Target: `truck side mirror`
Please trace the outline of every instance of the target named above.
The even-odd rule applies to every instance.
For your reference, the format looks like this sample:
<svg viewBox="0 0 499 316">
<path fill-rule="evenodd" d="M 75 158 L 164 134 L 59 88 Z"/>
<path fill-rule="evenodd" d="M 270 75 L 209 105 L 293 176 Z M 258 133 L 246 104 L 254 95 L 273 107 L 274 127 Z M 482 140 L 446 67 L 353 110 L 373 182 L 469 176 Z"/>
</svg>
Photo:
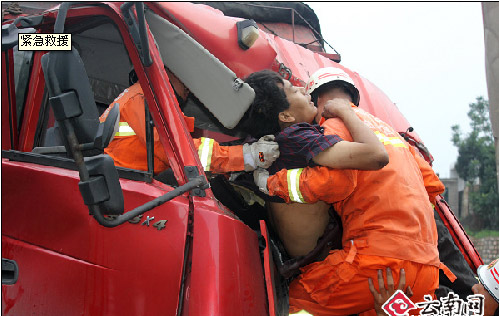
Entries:
<svg viewBox="0 0 499 316">
<path fill-rule="evenodd" d="M 118 175 L 113 160 L 109 156 L 101 154 L 112 138 L 116 131 L 119 120 L 119 105 L 115 105 L 109 112 L 104 122 L 99 122 L 99 115 L 94 98 L 83 63 L 77 51 L 73 48 L 70 52 L 62 51 L 56 51 L 45 54 L 42 58 L 42 65 L 49 94 L 49 100 L 60 129 L 63 142 L 67 152 L 73 157 L 80 173 L 80 179 L 79 188 L 84 201 L 92 213 L 98 212 L 104 215 L 118 215 L 124 213 L 124 201 Z"/>
<path fill-rule="evenodd" d="M 107 215 L 119 215 L 123 213 L 124 209 L 124 200 L 123 195 L 119 181 L 119 177 L 112 158 L 107 155 L 99 155 L 94 157 L 88 157 L 84 158 L 85 164 L 87 168 L 89 176 L 88 180 L 79 182 L 79 188 L 85 204 L 88 206 L 101 204 L 100 205 Z"/>
<path fill-rule="evenodd" d="M 104 122 L 99 122 L 99 114 L 83 63 L 77 51 L 73 48 L 71 52 L 56 51 L 45 54 L 42 58 L 42 66 L 46 79 L 50 97 L 49 101 L 53 109 L 55 118 L 59 123 L 59 127 L 61 134 L 66 135 L 68 132 L 66 126 L 61 122 L 68 120 L 71 122 L 77 139 L 80 144 L 84 144 L 82 149 L 84 156 L 91 156 L 102 153 L 104 149 L 110 142 L 117 129 L 119 121 L 119 106 L 116 104 L 109 112 Z M 63 135 L 62 139 L 67 152 L 71 153 L 67 139 Z"/>
<path fill-rule="evenodd" d="M 61 134 L 66 135 L 68 134 L 67 126 L 62 121 L 70 121 L 77 139 L 80 144 L 84 144 L 93 143 L 99 126 L 99 114 L 94 99 L 93 93 L 82 61 L 77 51 L 74 48 L 70 51 L 53 51 L 47 54 L 42 57 L 42 66 L 50 97 L 49 100 L 54 112 L 54 116 L 59 123 Z M 70 146 L 66 138 L 63 135 L 63 141 L 68 153 L 71 153 Z M 84 152 L 84 155 L 94 155 L 102 152 L 98 150 L 88 153 Z"/>
</svg>

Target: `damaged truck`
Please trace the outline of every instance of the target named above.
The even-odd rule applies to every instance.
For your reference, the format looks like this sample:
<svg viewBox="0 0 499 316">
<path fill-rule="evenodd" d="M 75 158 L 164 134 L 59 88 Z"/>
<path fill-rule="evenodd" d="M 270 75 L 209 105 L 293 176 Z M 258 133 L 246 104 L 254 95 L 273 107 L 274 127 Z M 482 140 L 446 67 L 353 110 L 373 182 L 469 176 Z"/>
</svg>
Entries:
<svg viewBox="0 0 499 316">
<path fill-rule="evenodd" d="M 20 3 L 20 10 L 4 11 L 2 30 L 2 315 L 288 315 L 287 277 L 280 273 L 287 263 L 272 229 L 267 225 L 265 208 L 235 178 L 205 172 L 192 138 L 207 137 L 224 144 L 239 144 L 248 136 L 237 130 L 237 124 L 253 100 L 255 92 L 242 80 L 250 73 L 264 69 L 274 70 L 295 85 L 304 86 L 310 74 L 322 67 L 333 66 L 342 68 L 353 78 L 361 94 L 360 107 L 393 126 L 431 165 L 433 157 L 408 121 L 384 93 L 366 78 L 342 65 L 340 53 L 326 53 L 319 22 L 313 11 L 304 3 L 268 2 L 231 3 L 227 2 L 119 2 L 38 3 L 42 8 L 26 10 L 30 3 Z M 104 150 L 113 137 L 120 114 L 116 106 L 102 123 L 99 118 L 117 96 L 130 86 L 131 73 L 142 89 L 145 97 L 148 167 L 146 171 L 117 167 Z M 482 260 L 448 204 L 440 197 L 435 208 L 441 260 L 459 277 L 453 284 L 442 274 L 437 296 L 456 291 L 462 297 L 470 294 L 476 271 Z M 20 34 L 71 34 L 71 51 L 21 50 Z M 161 177 L 154 173 L 153 126 L 157 132 L 170 166 L 169 172 Z M 164 67 L 176 75 L 190 91 L 186 102 L 179 102 Z M 190 133 L 183 114 L 195 117 L 194 133 Z"/>
</svg>

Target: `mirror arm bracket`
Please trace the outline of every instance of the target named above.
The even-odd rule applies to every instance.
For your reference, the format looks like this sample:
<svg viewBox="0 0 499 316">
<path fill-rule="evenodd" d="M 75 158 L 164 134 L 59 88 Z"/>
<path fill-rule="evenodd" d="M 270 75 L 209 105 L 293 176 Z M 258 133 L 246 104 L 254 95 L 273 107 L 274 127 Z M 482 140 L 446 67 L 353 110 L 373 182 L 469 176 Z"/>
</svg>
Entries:
<svg viewBox="0 0 499 316">
<path fill-rule="evenodd" d="M 185 166 L 184 169 L 186 175 L 189 181 L 198 177 L 199 177 L 199 171 L 197 167 L 195 166 Z M 207 182 L 205 186 L 200 187 L 193 190 L 191 194 L 194 196 L 205 197 L 206 195 L 205 189 L 209 188 L 209 183 Z"/>
<path fill-rule="evenodd" d="M 115 227 L 124 223 L 127 221 L 131 220 L 135 217 L 142 214 L 175 198 L 189 191 L 194 190 L 198 188 L 206 188 L 209 184 L 204 176 L 199 176 L 192 179 L 184 185 L 180 186 L 169 192 L 130 211 L 116 217 L 110 215 L 109 219 L 104 217 L 100 212 L 99 208 L 93 210 L 93 215 L 96 220 L 103 226 L 108 227 Z"/>
</svg>

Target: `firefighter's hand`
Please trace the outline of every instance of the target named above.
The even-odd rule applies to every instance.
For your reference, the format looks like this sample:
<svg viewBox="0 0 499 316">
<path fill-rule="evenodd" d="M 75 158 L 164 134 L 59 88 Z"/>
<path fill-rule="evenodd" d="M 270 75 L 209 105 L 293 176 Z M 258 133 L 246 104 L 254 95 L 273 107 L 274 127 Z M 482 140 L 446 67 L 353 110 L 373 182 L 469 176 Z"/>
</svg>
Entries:
<svg viewBox="0 0 499 316">
<path fill-rule="evenodd" d="M 324 104 L 324 109 L 322 115 L 322 116 L 326 118 L 333 118 L 337 117 L 341 119 L 346 115 L 350 115 L 354 113 L 352 109 L 351 102 L 346 99 L 339 98 L 335 98 L 335 99 L 327 101 L 325 105 Z"/>
<path fill-rule="evenodd" d="M 265 169 L 271 166 L 274 161 L 278 158 L 280 153 L 278 144 L 274 140 L 274 135 L 265 135 L 256 142 L 251 144 L 244 144 L 243 148 L 245 171 L 252 171 L 259 167 Z"/>
<path fill-rule="evenodd" d="M 255 184 L 258 186 L 260 191 L 266 194 L 268 194 L 267 183 L 267 181 L 269 177 L 269 173 L 266 169 L 260 168 L 258 168 L 254 170 L 253 175 Z"/>
<path fill-rule="evenodd" d="M 373 295 L 374 299 L 374 305 L 377 316 L 386 316 L 386 314 L 382 308 L 382 306 L 395 292 L 397 290 L 401 290 L 404 291 L 405 283 L 406 283 L 405 270 L 401 268 L 399 283 L 396 289 L 395 289 L 393 277 L 391 269 L 387 267 L 386 269 L 387 281 L 387 287 L 385 287 L 382 270 L 378 270 L 378 283 L 380 292 L 377 292 L 373 284 L 372 279 L 368 278 L 369 285 L 369 289 Z M 405 292 L 408 297 L 411 297 L 413 294 L 409 285 Z"/>
</svg>

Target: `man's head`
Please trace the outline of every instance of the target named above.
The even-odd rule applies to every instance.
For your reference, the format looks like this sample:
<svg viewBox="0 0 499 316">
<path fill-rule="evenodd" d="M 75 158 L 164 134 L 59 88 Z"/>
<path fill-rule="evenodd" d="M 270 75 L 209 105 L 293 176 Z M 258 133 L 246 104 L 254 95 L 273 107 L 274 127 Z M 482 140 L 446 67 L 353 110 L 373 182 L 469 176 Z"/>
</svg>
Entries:
<svg viewBox="0 0 499 316">
<path fill-rule="evenodd" d="M 269 134 L 274 134 L 286 127 L 296 123 L 305 122 L 312 123 L 316 115 L 317 110 L 311 101 L 310 96 L 306 94 L 304 88 L 293 86 L 288 80 L 284 80 L 278 73 L 268 70 L 264 70 L 252 74 L 246 78 L 245 82 L 249 84 L 255 91 L 255 99 L 241 121 L 239 128 L 256 138 Z"/>
<path fill-rule="evenodd" d="M 165 66 L 165 70 L 169 78 L 171 84 L 174 90 L 174 92 L 179 103 L 181 110 L 184 106 L 190 92 L 188 88 L 184 85 L 180 79 L 176 76 Z"/>
<path fill-rule="evenodd" d="M 183 108 L 188 97 L 190 92 L 188 88 L 182 83 L 178 77 L 176 77 L 165 65 L 165 70 L 168 76 L 176 97 L 179 104 L 180 108 Z M 129 74 L 129 85 L 131 86 L 137 82 L 138 78 L 136 71 L 132 68 Z"/>
</svg>

